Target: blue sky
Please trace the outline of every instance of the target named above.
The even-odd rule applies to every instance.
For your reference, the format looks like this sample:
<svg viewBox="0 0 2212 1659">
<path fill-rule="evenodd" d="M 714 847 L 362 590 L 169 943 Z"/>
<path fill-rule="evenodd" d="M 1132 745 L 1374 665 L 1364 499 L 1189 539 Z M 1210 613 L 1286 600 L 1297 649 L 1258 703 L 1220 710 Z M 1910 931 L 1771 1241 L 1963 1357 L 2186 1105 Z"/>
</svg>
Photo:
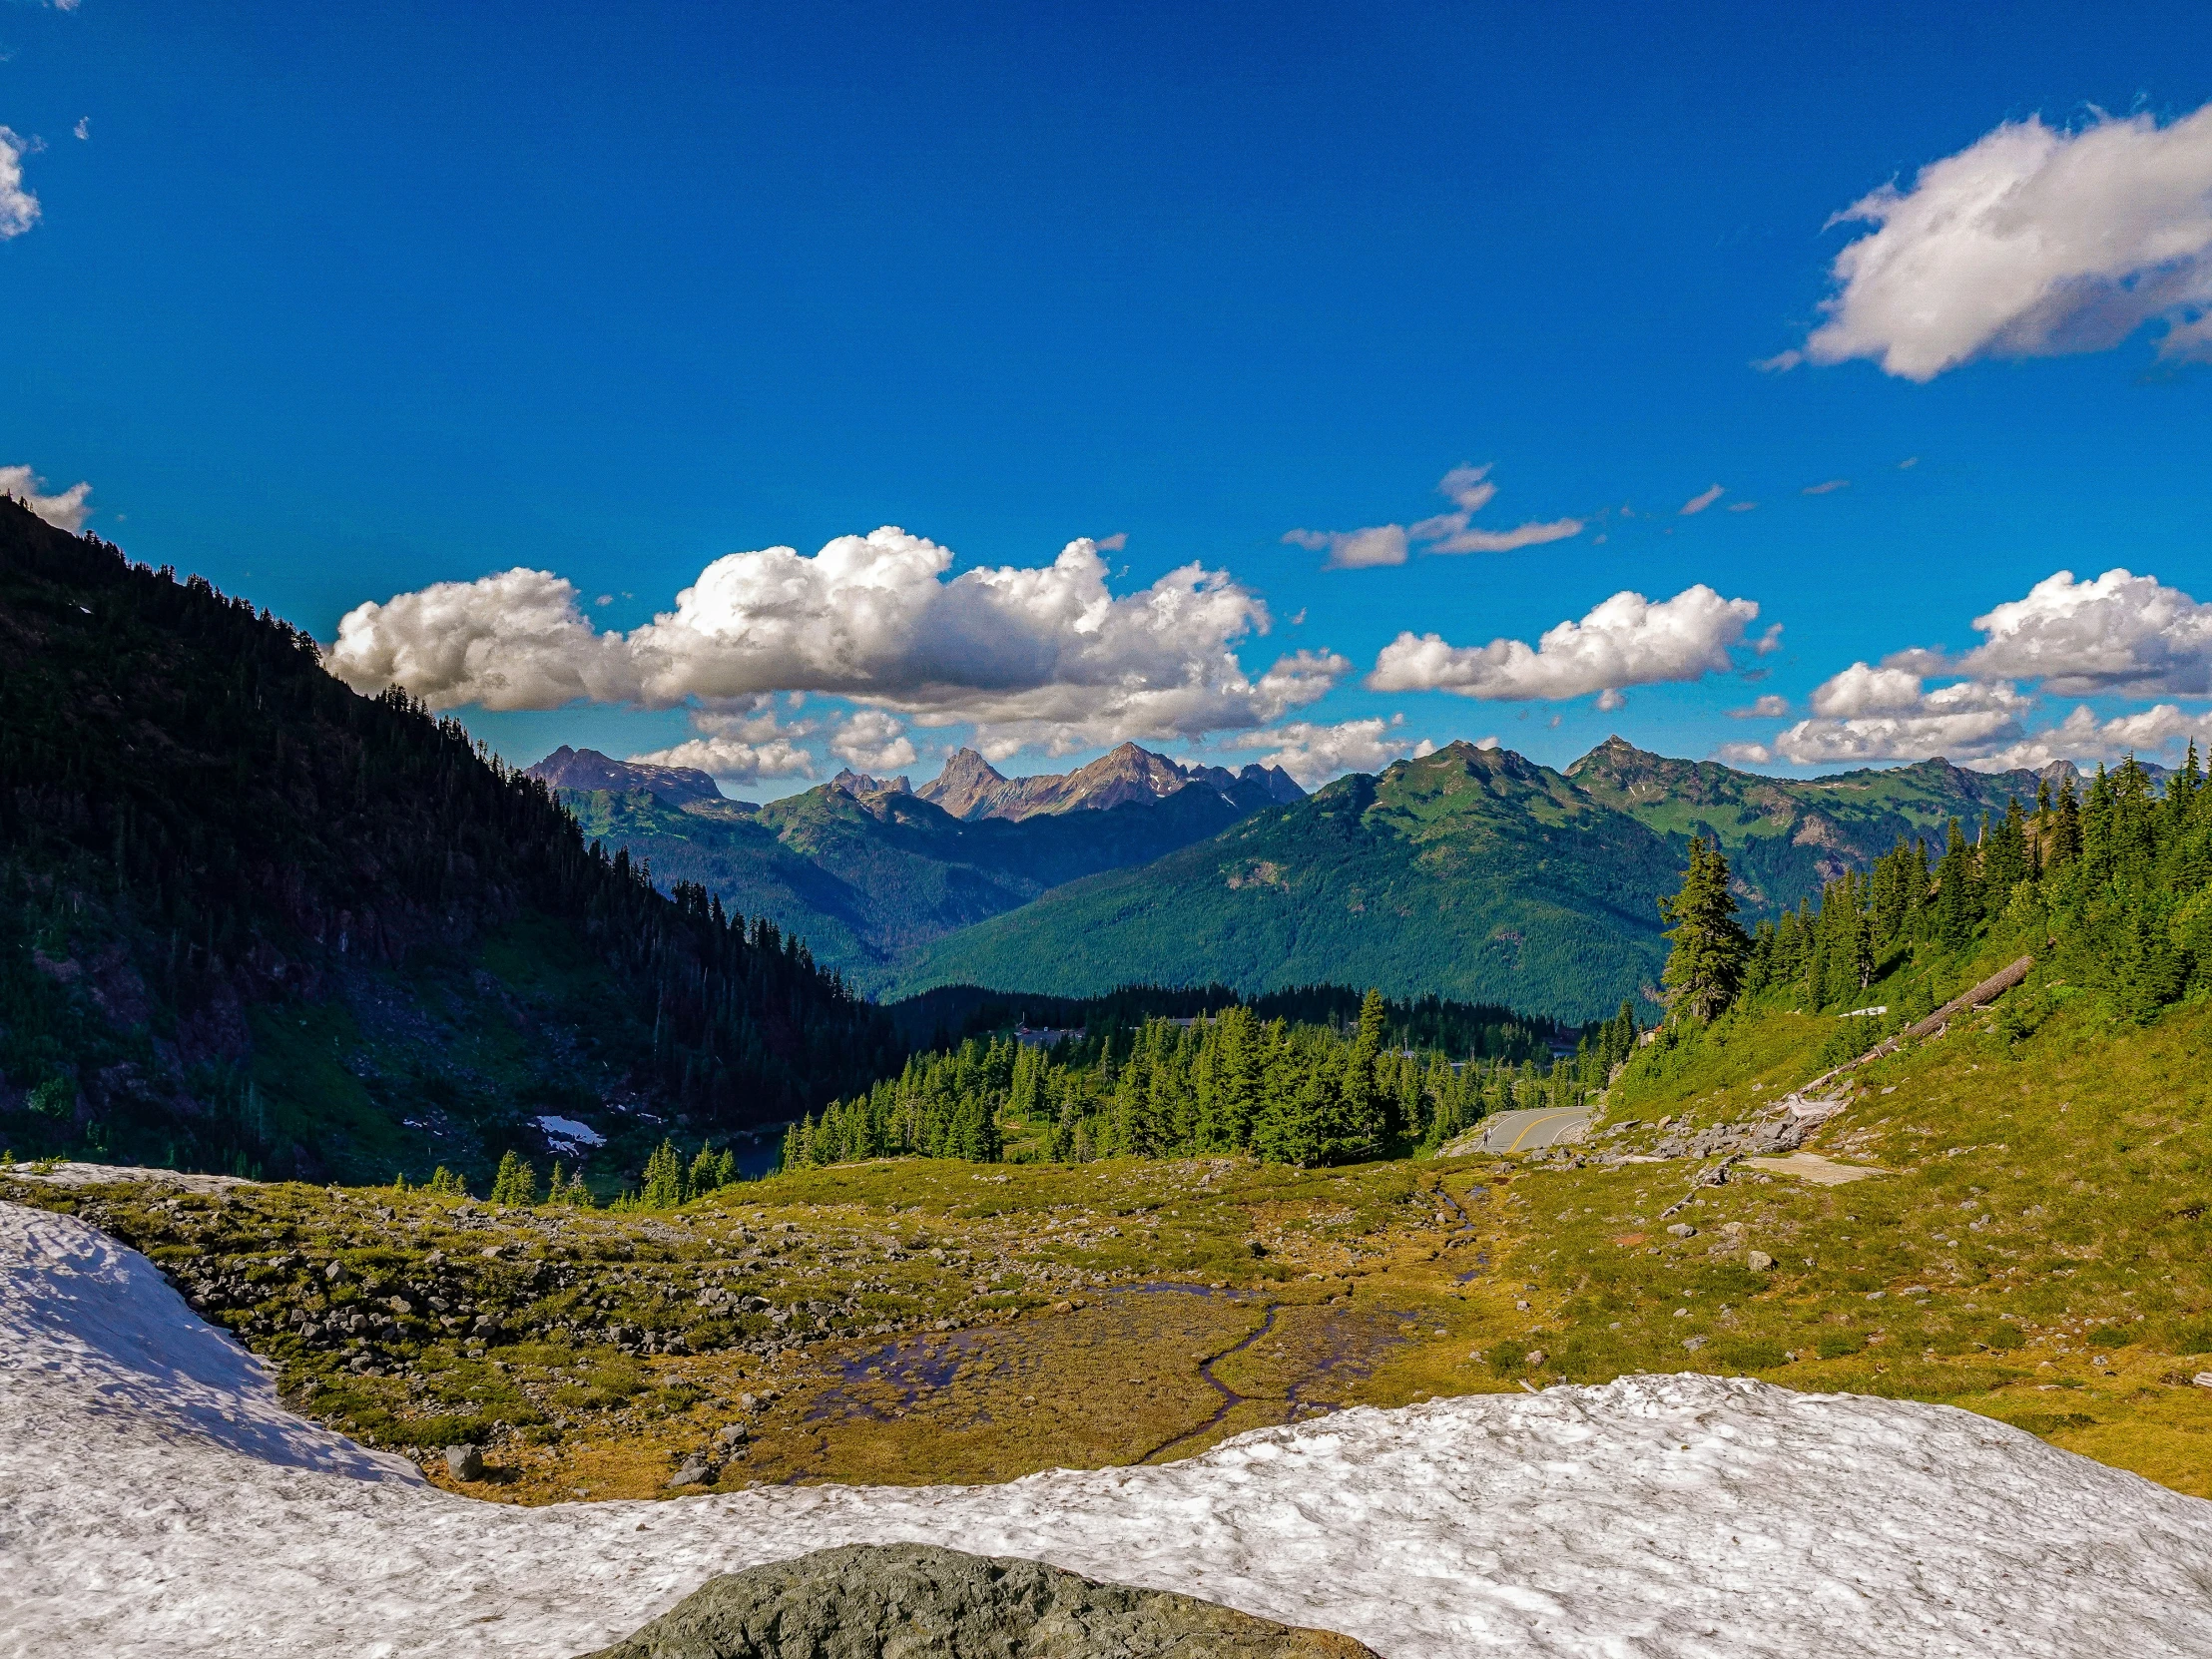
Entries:
<svg viewBox="0 0 2212 1659">
<path fill-rule="evenodd" d="M 1800 773 L 1941 753 L 1986 765 L 2172 746 L 2197 728 L 2212 693 L 2205 344 L 2191 333 L 2210 300 L 2212 20 L 2201 7 L 2034 8 L 1862 7 L 1804 22 L 1745 7 L 427 7 L 38 5 L 0 4 L 0 111 L 21 178 L 1 194 L 0 285 L 11 325 L 0 466 L 142 560 L 199 570 L 333 641 L 347 612 L 377 601 L 337 660 L 360 683 L 395 674 L 524 763 L 561 743 L 711 762 L 735 794 L 783 794 L 855 759 L 928 777 L 946 745 L 981 740 L 1009 771 L 1056 769 L 1121 737 L 1234 763 L 1281 754 L 1308 777 L 1466 736 L 1562 765 L 1614 730 L 1652 749 Z M 1471 465 L 1464 533 L 1579 524 L 1511 551 L 1438 552 L 1446 525 L 1391 564 L 1332 569 L 1327 538 L 1457 512 L 1438 481 Z M 1073 537 L 1119 538 L 1087 568 L 962 587 L 960 571 L 1048 568 Z M 783 545 L 798 559 L 726 565 L 716 598 L 655 626 L 715 559 Z M 831 576 L 818 549 L 891 524 L 948 552 L 862 545 Z M 1831 219 L 1888 185 L 1898 206 L 1883 224 Z M 1836 262 L 1877 233 L 1889 240 L 1854 284 Z M 570 583 L 483 582 L 518 567 Z"/>
</svg>

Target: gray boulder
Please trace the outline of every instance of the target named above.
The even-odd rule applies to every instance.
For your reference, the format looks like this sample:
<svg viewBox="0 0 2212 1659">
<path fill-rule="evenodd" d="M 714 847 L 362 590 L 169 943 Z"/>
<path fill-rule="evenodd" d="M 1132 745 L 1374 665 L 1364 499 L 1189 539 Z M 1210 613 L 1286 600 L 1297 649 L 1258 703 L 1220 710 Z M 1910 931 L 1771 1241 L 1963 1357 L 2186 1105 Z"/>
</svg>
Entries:
<svg viewBox="0 0 2212 1659">
<path fill-rule="evenodd" d="M 983 1557 L 922 1544 L 847 1545 L 715 1578 L 660 1618 L 588 1659 L 1376 1659 L 1371 1650 L 1341 1634 L 1288 1627 L 1179 1594 L 1101 1583 L 1035 1561 Z"/>
<path fill-rule="evenodd" d="M 463 1443 L 446 1446 L 444 1454 L 449 1473 L 457 1480 L 474 1481 L 482 1478 L 484 1470 L 480 1449 L 473 1444 Z"/>
</svg>

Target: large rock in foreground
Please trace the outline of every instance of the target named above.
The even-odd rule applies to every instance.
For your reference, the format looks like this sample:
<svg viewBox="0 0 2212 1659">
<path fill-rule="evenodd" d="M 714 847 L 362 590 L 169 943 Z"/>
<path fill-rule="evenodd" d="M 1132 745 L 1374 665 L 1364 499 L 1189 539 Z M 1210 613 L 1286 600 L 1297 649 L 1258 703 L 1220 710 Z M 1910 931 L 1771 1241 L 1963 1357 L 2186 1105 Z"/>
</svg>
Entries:
<svg viewBox="0 0 2212 1659">
<path fill-rule="evenodd" d="M 1372 1650 L 1343 1635 L 1282 1625 L 1180 1594 L 1098 1582 L 1036 1561 L 985 1557 L 924 1544 L 846 1545 L 714 1578 L 668 1613 L 590 1659 L 1375 1659 Z"/>
</svg>

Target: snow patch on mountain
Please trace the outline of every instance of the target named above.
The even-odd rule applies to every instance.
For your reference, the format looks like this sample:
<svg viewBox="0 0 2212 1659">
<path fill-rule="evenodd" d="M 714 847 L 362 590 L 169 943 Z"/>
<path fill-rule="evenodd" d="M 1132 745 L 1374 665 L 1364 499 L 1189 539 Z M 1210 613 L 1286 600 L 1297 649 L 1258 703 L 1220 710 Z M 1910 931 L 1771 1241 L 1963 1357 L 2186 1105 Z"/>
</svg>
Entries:
<svg viewBox="0 0 2212 1659">
<path fill-rule="evenodd" d="M 1371 1410 L 1241 1436 L 1200 1457 L 1165 1466 L 1043 1473 L 995 1487 L 802 1488 L 526 1509 L 462 1499 L 429 1487 L 402 1461 L 363 1449 L 284 1412 L 262 1366 L 196 1318 L 146 1260 L 73 1219 L 0 1204 L 0 1652 L 18 1655 L 563 1655 L 602 1645 L 665 1610 L 711 1575 L 839 1543 L 910 1540 L 1043 1560 L 1096 1577 L 1194 1594 L 1283 1622 L 1345 1631 L 1393 1659 L 1472 1654 L 1766 1655 L 2205 1655 L 2212 1647 L 2212 1507 L 1973 1414 L 1912 1402 L 1802 1394 L 1751 1382 L 1680 1376 Z"/>
</svg>

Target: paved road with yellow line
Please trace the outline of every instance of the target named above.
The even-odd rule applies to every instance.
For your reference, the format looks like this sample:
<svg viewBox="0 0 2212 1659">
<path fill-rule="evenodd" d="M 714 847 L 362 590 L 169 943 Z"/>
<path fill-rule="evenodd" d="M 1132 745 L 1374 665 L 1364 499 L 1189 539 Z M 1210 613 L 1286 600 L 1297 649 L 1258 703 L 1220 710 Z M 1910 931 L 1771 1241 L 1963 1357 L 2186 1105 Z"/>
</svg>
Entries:
<svg viewBox="0 0 2212 1659">
<path fill-rule="evenodd" d="M 1525 1152 L 1579 1138 L 1580 1131 L 1588 1124 L 1589 1114 L 1586 1108 L 1520 1110 L 1496 1114 L 1484 1121 L 1480 1150 L 1503 1153 Z"/>
</svg>

